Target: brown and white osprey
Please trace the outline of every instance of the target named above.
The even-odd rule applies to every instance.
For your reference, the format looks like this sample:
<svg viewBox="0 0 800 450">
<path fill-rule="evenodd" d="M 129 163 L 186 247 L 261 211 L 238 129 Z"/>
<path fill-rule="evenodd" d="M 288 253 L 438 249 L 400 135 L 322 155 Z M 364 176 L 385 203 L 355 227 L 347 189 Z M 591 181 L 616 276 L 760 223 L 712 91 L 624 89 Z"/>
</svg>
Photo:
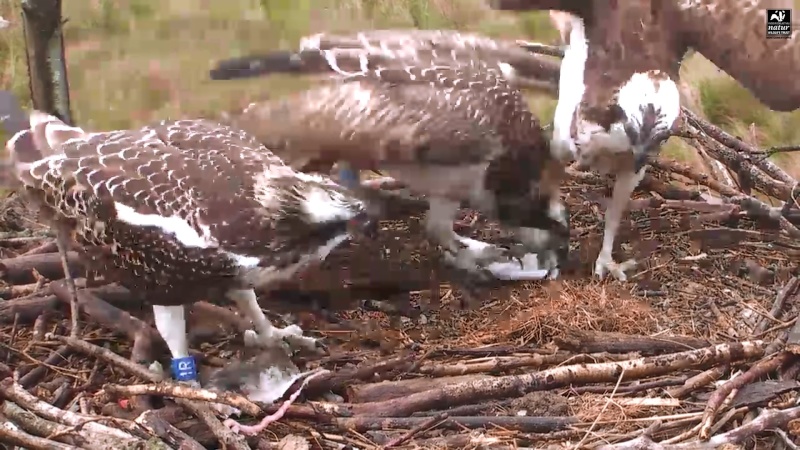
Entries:
<svg viewBox="0 0 800 450">
<path fill-rule="evenodd" d="M 602 278 L 608 271 L 618 279 L 625 280 L 628 263 L 618 264 L 612 260 L 612 249 L 621 219 L 631 194 L 644 175 L 648 159 L 657 153 L 676 125 L 680 112 L 680 100 L 677 86 L 682 59 L 691 46 L 739 81 L 769 107 L 778 110 L 791 110 L 800 106 L 800 83 L 796 78 L 800 64 L 800 49 L 793 35 L 789 40 L 765 38 L 767 8 L 791 8 L 792 0 L 601 0 L 585 1 L 563 0 L 490 0 L 492 8 L 507 10 L 557 9 L 570 14 L 559 28 L 567 38 L 567 47 L 562 63 L 559 84 L 559 100 L 555 114 L 552 143 L 553 151 L 566 160 L 575 158 L 582 165 L 616 176 L 612 200 L 606 212 L 603 245 L 595 266 L 595 273 Z"/>
<path fill-rule="evenodd" d="M 234 125 L 251 133 L 295 167 L 313 167 L 346 160 L 354 169 L 385 171 L 417 193 L 428 197 L 430 204 L 426 225 L 428 235 L 445 249 L 445 258 L 468 280 L 490 272 L 497 278 L 525 279 L 555 276 L 568 250 L 568 213 L 558 195 L 563 165 L 551 157 L 549 143 L 519 91 L 509 85 L 500 66 L 470 58 L 464 60 L 398 57 L 384 50 L 357 49 L 336 47 L 324 50 L 312 49 L 260 59 L 271 63 L 260 72 L 292 66 L 304 72 L 337 74 L 329 83 L 274 102 L 254 104 L 232 120 Z M 451 225 L 462 202 L 514 228 L 526 255 L 522 268 L 511 269 L 514 252 L 457 235 Z M 241 78 L 255 75 L 252 71 L 215 71 L 216 78 Z"/>
<path fill-rule="evenodd" d="M 324 176 L 295 172 L 248 133 L 206 120 L 165 121 L 138 129 L 91 133 L 67 125 L 54 117 L 35 111 L 30 115 L 30 127 L 14 135 L 6 144 L 24 193 L 41 209 L 45 218 L 71 230 L 83 249 L 89 267 L 101 273 L 106 280 L 118 282 L 153 305 L 156 326 L 173 356 L 173 375 L 180 380 L 196 380 L 196 372 L 188 350 L 183 305 L 224 295 L 252 320 L 260 342 L 268 347 L 287 341 L 290 346 L 314 348 L 318 341 L 304 336 L 298 325 L 275 329 L 259 307 L 254 290 L 292 276 L 305 265 L 325 258 L 332 249 L 369 224 L 364 203 Z"/>
</svg>

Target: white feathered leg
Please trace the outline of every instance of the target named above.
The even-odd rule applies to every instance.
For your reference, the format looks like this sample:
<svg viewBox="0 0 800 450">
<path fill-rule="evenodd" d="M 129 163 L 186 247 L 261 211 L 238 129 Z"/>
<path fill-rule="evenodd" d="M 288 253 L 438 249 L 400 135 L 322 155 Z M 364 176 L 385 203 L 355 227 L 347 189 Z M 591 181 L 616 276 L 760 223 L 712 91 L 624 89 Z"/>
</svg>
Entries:
<svg viewBox="0 0 800 450">
<path fill-rule="evenodd" d="M 184 305 L 172 306 L 166 306 L 154 305 L 153 308 L 155 325 L 168 347 L 172 357 L 172 376 L 177 380 L 198 386 L 196 365 L 189 353 L 188 339 L 186 331 L 185 310 Z M 152 370 L 157 367 L 151 366 Z"/>
<path fill-rule="evenodd" d="M 611 201 L 605 212 L 605 223 L 602 247 L 595 265 L 595 275 L 602 279 L 608 272 L 618 280 L 623 281 L 628 280 L 625 271 L 635 266 L 636 262 L 632 259 L 621 263 L 616 263 L 612 257 L 612 253 L 615 241 L 623 215 L 630 201 L 633 192 L 645 175 L 646 167 L 637 172 L 622 172 L 617 175 L 614 186 Z"/>
<path fill-rule="evenodd" d="M 298 349 L 303 348 L 313 350 L 319 347 L 317 340 L 311 337 L 303 336 L 303 331 L 299 326 L 294 324 L 283 328 L 277 328 L 272 325 L 263 312 L 258 304 L 256 295 L 254 289 L 246 289 L 242 290 L 231 290 L 226 293 L 227 297 L 236 303 L 241 312 L 249 317 L 253 324 L 260 344 L 266 347 L 272 347 L 282 345 L 285 343 L 289 345 L 291 349 Z M 245 338 L 252 341 L 251 336 Z"/>
</svg>

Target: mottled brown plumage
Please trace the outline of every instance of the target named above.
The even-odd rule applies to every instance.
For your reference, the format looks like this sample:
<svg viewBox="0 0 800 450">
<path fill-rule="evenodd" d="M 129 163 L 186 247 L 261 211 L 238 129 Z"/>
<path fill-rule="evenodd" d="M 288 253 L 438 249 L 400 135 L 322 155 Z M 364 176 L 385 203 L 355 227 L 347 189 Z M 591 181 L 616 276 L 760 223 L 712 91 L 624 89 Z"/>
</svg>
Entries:
<svg viewBox="0 0 800 450">
<path fill-rule="evenodd" d="M 535 87 L 557 83 L 559 74 L 559 66 L 556 60 L 532 53 L 522 48 L 513 41 L 495 39 L 479 34 L 448 30 L 389 29 L 385 30 L 366 30 L 348 34 L 320 33 L 302 37 L 296 51 L 280 51 L 218 61 L 211 73 L 212 79 L 231 79 L 285 72 L 303 74 L 332 74 L 324 58 L 314 58 L 321 51 L 335 51 L 340 57 L 342 69 L 349 71 L 360 70 L 358 55 L 365 50 L 371 54 L 370 63 L 385 67 L 394 63 L 402 65 L 453 65 L 478 60 L 502 68 L 504 75 L 512 85 Z M 304 52 L 311 52 L 302 58 L 295 55 Z M 344 58 L 346 52 L 356 57 Z"/>
<path fill-rule="evenodd" d="M 566 212 L 559 198 L 559 184 L 563 166 L 551 157 L 548 141 L 520 92 L 508 83 L 499 65 L 471 59 L 435 63 L 394 59 L 385 51 L 330 48 L 326 50 L 307 50 L 292 56 L 301 64 L 308 58 L 319 71 L 339 75 L 327 84 L 276 101 L 254 104 L 231 120 L 235 126 L 252 133 L 296 168 L 323 167 L 341 159 L 356 168 L 386 171 L 418 193 L 429 197 L 432 204 L 428 230 L 453 256 L 460 268 L 472 271 L 498 261 L 507 261 L 509 255 L 493 246 L 488 252 L 463 249 L 458 243 L 462 238 L 452 233 L 452 219 L 460 204 L 467 203 L 506 224 L 521 229 L 518 234 L 528 251 L 540 254 L 537 266 L 555 272 L 557 260 L 564 257 L 568 237 Z"/>
<path fill-rule="evenodd" d="M 690 47 L 699 52 L 740 82 L 769 107 L 778 110 L 792 110 L 800 107 L 800 85 L 795 76 L 800 68 L 800 51 L 795 32 L 790 39 L 766 39 L 766 9 L 792 9 L 792 0 L 602 0 L 585 1 L 567 0 L 489 0 L 493 8 L 505 10 L 561 10 L 573 16 L 551 16 L 569 44 L 562 63 L 559 85 L 559 103 L 555 113 L 553 149 L 565 159 L 577 159 L 585 166 L 617 175 L 613 198 L 607 211 L 603 248 L 596 264 L 595 273 L 602 278 L 608 270 L 618 279 L 625 280 L 624 265 L 614 264 L 611 254 L 619 222 L 632 192 L 644 175 L 649 158 L 655 155 L 676 125 L 680 112 L 680 99 L 677 87 L 681 63 Z"/>
<path fill-rule="evenodd" d="M 182 305 L 203 299 L 214 301 L 224 294 L 252 318 L 263 343 L 272 345 L 286 338 L 301 346 L 315 346 L 314 339 L 303 337 L 300 328 L 274 329 L 258 306 L 253 288 L 268 288 L 273 282 L 290 277 L 308 263 L 324 258 L 334 247 L 349 237 L 352 223 L 365 224 L 365 204 L 326 177 L 295 172 L 248 133 L 206 120 L 165 121 L 138 129 L 93 133 L 67 126 L 54 117 L 33 112 L 30 129 L 16 134 L 7 145 L 25 194 L 41 208 L 46 218 L 72 230 L 77 241 L 83 245 L 89 267 L 100 272 L 106 280 L 118 282 L 156 307 L 156 325 L 176 358 L 188 356 Z"/>
</svg>

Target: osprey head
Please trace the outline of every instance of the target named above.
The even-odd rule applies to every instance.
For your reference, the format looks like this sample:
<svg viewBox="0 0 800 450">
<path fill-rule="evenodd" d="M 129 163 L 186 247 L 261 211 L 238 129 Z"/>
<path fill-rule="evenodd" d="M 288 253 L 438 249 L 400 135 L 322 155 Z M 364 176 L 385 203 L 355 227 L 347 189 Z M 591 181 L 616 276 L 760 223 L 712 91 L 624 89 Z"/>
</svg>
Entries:
<svg viewBox="0 0 800 450">
<path fill-rule="evenodd" d="M 305 223 L 324 225 L 339 223 L 344 225 L 343 229 L 352 236 L 363 235 L 372 236 L 376 232 L 378 219 L 368 210 L 366 202 L 356 196 L 353 192 L 325 177 L 320 176 L 306 175 L 315 179 L 302 184 L 297 189 L 297 197 L 299 201 L 299 211 Z"/>
</svg>

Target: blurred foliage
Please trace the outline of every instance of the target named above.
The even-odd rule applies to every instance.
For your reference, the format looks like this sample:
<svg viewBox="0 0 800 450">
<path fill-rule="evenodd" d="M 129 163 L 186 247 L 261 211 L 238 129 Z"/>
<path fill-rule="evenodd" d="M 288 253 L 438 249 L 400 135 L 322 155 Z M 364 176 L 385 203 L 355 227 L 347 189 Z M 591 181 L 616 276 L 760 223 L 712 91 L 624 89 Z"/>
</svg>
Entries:
<svg viewBox="0 0 800 450">
<path fill-rule="evenodd" d="M 105 129 L 136 126 L 156 119 L 199 116 L 213 117 L 224 111 L 242 107 L 257 99 L 274 98 L 308 86 L 308 81 L 287 76 L 226 83 L 207 80 L 207 71 L 216 59 L 257 51 L 294 47 L 301 36 L 320 31 L 344 31 L 369 28 L 450 28 L 474 31 L 497 37 L 521 38 L 553 43 L 558 37 L 549 20 L 547 12 L 507 14 L 490 10 L 482 0 L 218 0 L 64 0 L 65 29 L 72 101 L 76 122 L 90 129 Z M 685 102 L 717 124 L 756 144 L 766 146 L 800 142 L 800 116 L 795 113 L 773 113 L 758 102 L 751 94 L 696 54 L 686 61 L 683 73 Z M 0 34 L 0 88 L 13 90 L 25 104 L 28 100 L 28 86 L 20 19 L 19 0 L 0 0 L 0 15 L 13 23 Z M 532 95 L 530 105 L 543 122 L 550 122 L 555 106 L 555 99 Z M 675 138 L 665 148 L 665 155 L 689 162 L 697 158 L 692 149 Z M 791 155 L 778 155 L 781 165 L 792 165 Z"/>
</svg>

